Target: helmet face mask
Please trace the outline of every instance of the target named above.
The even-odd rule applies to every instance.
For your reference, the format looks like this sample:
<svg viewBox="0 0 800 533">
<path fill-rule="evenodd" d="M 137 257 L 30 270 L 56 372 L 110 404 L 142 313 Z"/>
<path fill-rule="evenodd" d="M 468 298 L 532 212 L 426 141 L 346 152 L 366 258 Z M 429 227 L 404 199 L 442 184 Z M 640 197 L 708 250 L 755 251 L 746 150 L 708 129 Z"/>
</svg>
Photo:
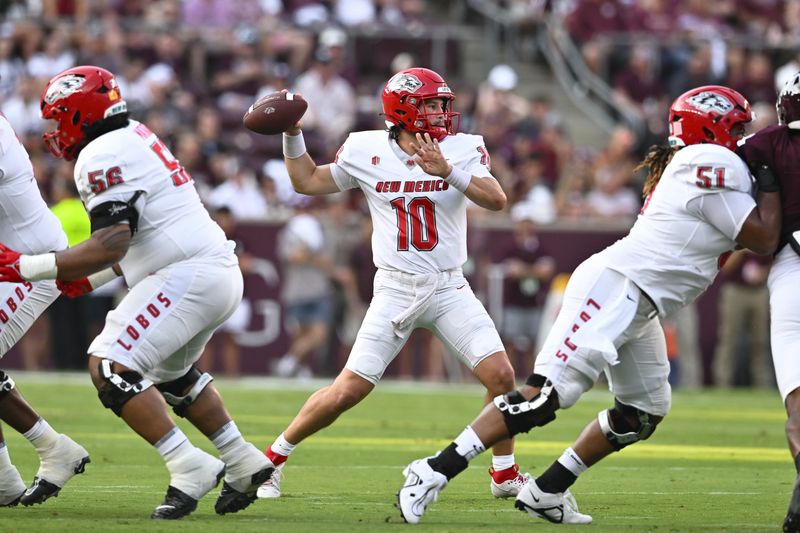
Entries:
<svg viewBox="0 0 800 533">
<path fill-rule="evenodd" d="M 779 124 L 787 126 L 792 129 L 800 129 L 800 73 L 796 73 L 785 83 L 777 98 L 776 104 L 776 108 Z"/>
<path fill-rule="evenodd" d="M 442 77 L 432 70 L 421 68 L 412 68 L 401 71 L 388 80 L 382 92 L 382 100 L 384 115 L 388 126 L 399 126 L 411 133 L 428 133 L 431 137 L 441 141 L 448 135 L 454 135 L 458 130 L 461 114 L 451 111 L 455 97 Z M 441 110 L 427 110 L 426 102 L 437 99 L 442 101 Z"/>
<path fill-rule="evenodd" d="M 86 128 L 106 118 L 127 112 L 127 104 L 121 97 L 117 83 L 113 75 L 108 71 L 99 67 L 81 66 L 66 70 L 52 78 L 43 90 L 41 98 L 41 115 L 43 119 L 56 121 L 56 129 L 43 134 L 44 142 L 53 155 L 68 161 L 74 159 L 86 141 Z"/>
<path fill-rule="evenodd" d="M 684 146 L 702 143 L 716 144 L 735 151 L 737 141 L 744 135 L 743 125 L 753 120 L 753 113 L 747 100 L 735 90 L 721 86 L 703 86 L 688 91 L 677 98 L 670 107 L 669 118 L 669 143 L 673 146 Z"/>
</svg>

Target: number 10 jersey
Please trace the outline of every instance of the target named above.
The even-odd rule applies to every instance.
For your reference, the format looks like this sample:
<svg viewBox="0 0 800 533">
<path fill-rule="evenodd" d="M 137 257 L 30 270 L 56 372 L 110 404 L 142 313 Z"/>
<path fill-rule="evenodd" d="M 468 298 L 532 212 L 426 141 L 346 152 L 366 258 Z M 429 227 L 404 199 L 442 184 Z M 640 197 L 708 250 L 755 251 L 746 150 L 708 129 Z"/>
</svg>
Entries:
<svg viewBox="0 0 800 533">
<path fill-rule="evenodd" d="M 427 274 L 461 267 L 467 258 L 466 217 L 466 196 L 439 177 L 426 174 L 398 145 L 385 131 L 374 130 L 350 134 L 337 155 L 335 162 L 330 166 L 335 182 L 341 190 L 361 188 L 366 196 L 373 224 L 372 244 L 374 264 L 379 268 L 414 274 Z M 450 164 L 464 170 L 474 176 L 490 176 L 490 161 L 481 136 L 464 134 L 445 137 L 440 146 L 443 154 Z"/>
</svg>

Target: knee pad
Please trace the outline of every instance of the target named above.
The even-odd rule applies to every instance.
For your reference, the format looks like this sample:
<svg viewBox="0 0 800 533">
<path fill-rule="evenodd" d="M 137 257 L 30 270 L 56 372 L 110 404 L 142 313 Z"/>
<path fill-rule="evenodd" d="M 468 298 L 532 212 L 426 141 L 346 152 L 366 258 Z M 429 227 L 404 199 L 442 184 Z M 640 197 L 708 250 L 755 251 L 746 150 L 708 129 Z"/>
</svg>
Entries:
<svg viewBox="0 0 800 533">
<path fill-rule="evenodd" d="M 0 369 L 0 402 L 7 395 L 15 388 L 15 382 L 4 372 Z"/>
<path fill-rule="evenodd" d="M 209 373 L 202 373 L 193 365 L 185 375 L 175 380 L 155 385 L 170 406 L 172 406 L 174 411 L 178 416 L 185 417 L 188 408 L 197 398 L 203 390 L 214 379 Z M 189 391 L 184 394 L 188 387 Z"/>
<path fill-rule="evenodd" d="M 502 413 L 510 436 L 529 431 L 535 427 L 544 426 L 556 418 L 555 412 L 558 407 L 557 394 L 552 384 L 543 377 L 534 375 L 525 383 L 532 386 L 541 386 L 540 393 L 529 401 L 525 400 L 520 391 L 516 390 L 504 396 L 499 396 L 494 399 L 494 404 Z"/>
<path fill-rule="evenodd" d="M 103 406 L 112 410 L 117 416 L 121 416 L 122 407 L 132 398 L 154 384 L 149 379 L 144 379 L 142 375 L 132 370 L 119 373 L 112 372 L 112 361 L 107 359 L 103 359 L 100 364 L 101 375 L 106 382 L 98 391 L 98 396 Z"/>
<path fill-rule="evenodd" d="M 604 435 L 617 451 L 633 443 L 649 438 L 655 430 L 658 421 L 651 415 L 634 407 L 623 404 L 616 399 L 614 408 L 601 411 L 598 415 L 598 421 Z M 636 428 L 628 421 L 630 416 L 635 416 L 637 420 Z"/>
</svg>

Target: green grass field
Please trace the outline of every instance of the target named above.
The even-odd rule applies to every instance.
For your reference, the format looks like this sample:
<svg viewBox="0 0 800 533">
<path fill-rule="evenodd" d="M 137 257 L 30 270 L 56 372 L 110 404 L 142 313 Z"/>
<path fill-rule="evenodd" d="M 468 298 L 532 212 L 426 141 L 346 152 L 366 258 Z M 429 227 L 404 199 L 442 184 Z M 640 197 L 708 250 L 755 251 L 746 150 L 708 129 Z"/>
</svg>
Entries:
<svg viewBox="0 0 800 533">
<path fill-rule="evenodd" d="M 21 392 L 57 430 L 70 434 L 91 452 L 92 461 L 84 474 L 73 479 L 60 496 L 37 507 L 0 508 L 0 532 L 85 531 L 189 531 L 366 532 L 370 531 L 469 532 L 507 531 L 534 527 L 538 532 L 572 529 L 533 519 L 513 508 L 513 502 L 492 499 L 488 489 L 488 453 L 474 460 L 470 469 L 452 481 L 418 526 L 405 525 L 394 507 L 395 493 L 403 481 L 401 470 L 409 461 L 445 447 L 478 412 L 482 390 L 472 385 L 433 387 L 383 382 L 372 396 L 342 417 L 335 425 L 301 444 L 288 463 L 281 500 L 256 502 L 243 512 L 219 517 L 212 511 L 217 491 L 206 497 L 192 515 L 174 523 L 155 522 L 147 518 L 165 492 L 169 477 L 158 454 L 98 402 L 86 376 L 14 375 Z M 777 391 L 679 392 L 674 394 L 673 411 L 650 440 L 628 448 L 591 469 L 572 487 L 581 509 L 595 517 L 591 526 L 576 526 L 592 532 L 641 531 L 779 531 L 795 476 L 783 434 L 784 414 Z M 262 449 L 286 426 L 313 387 L 253 380 L 225 381 L 216 382 L 245 437 Z M 610 393 L 600 389 L 590 392 L 572 409 L 560 412 L 555 423 L 518 438 L 517 459 L 523 469 L 538 475 L 568 446 L 588 420 L 611 403 Z M 19 435 L 5 427 L 11 458 L 28 482 L 39 464 L 33 448 Z M 183 420 L 180 425 L 194 443 L 212 452 L 211 444 Z"/>
</svg>

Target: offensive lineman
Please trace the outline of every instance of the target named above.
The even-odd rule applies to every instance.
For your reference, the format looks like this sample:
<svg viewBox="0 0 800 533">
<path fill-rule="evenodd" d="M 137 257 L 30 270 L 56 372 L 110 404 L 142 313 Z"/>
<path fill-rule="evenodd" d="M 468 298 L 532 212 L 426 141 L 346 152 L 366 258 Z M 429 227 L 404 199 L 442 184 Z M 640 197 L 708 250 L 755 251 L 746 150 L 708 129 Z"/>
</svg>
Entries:
<svg viewBox="0 0 800 533">
<path fill-rule="evenodd" d="M 91 238 L 64 251 L 25 256 L 0 244 L 0 281 L 24 282 L 57 279 L 61 291 L 70 296 L 84 294 L 121 274 L 131 289 L 116 309 L 108 314 L 105 327 L 89 348 L 89 370 L 102 402 L 158 451 L 165 461 L 171 480 L 164 500 L 151 515 L 157 519 L 177 519 L 194 511 L 200 498 L 226 478 L 214 510 L 220 514 L 241 510 L 255 500 L 256 487 L 271 475 L 272 465 L 256 447 L 245 441 L 224 406 L 209 374 L 200 372 L 194 365 L 215 329 L 231 315 L 241 300 L 243 283 L 232 243 L 211 219 L 197 195 L 191 178 L 159 138 L 144 125 L 130 119 L 113 74 L 99 67 L 83 66 L 66 70 L 52 78 L 41 95 L 42 117 L 57 122 L 56 130 L 44 134 L 45 143 L 54 155 L 69 161 L 77 158 L 74 173 L 79 193 L 92 221 Z M 167 413 L 165 398 L 179 416 L 185 417 L 210 439 L 219 452 L 221 460 L 193 446 Z"/>
<path fill-rule="evenodd" d="M 800 533 L 800 367 L 797 363 L 797 357 L 800 352 L 800 316 L 798 312 L 798 302 L 797 289 L 800 285 L 800 170 L 797 165 L 800 155 L 800 72 L 790 78 L 783 87 L 776 102 L 779 124 L 767 127 L 746 138 L 737 151 L 751 168 L 764 164 L 773 170 L 782 188 L 782 224 L 776 256 L 768 278 L 768 285 L 770 296 L 771 348 L 777 383 L 788 417 L 785 428 L 789 447 L 796 467 L 797 477 L 783 527 L 785 533 Z"/>
<path fill-rule="evenodd" d="M 42 502 L 58 493 L 72 476 L 83 472 L 86 463 L 90 462 L 89 453 L 66 435 L 56 433 L 50 426 L 23 398 L 11 378 L 0 369 L 0 419 L 27 438 L 35 448 L 40 458 L 40 466 L 31 487 L 27 489 L 15 466 L 11 463 L 8 450 L 0 426 L 0 506 L 29 505 Z M 50 212 L 42 198 L 34 176 L 30 158 L 5 117 L 0 113 L 0 240 L 28 253 L 39 253 L 67 248 L 67 239 L 57 218 Z M 28 330 L 34 322 L 60 294 L 53 281 L 38 282 L 0 283 L 0 359 L 4 356 Z"/>
<path fill-rule="evenodd" d="M 768 167 L 756 169 L 757 201 L 752 198 L 752 179 L 746 165 L 733 151 L 752 115 L 749 104 L 740 93 L 722 86 L 706 86 L 689 90 L 674 101 L 669 112 L 670 146 L 653 146 L 639 168 L 649 167 L 650 173 L 644 186 L 645 204 L 629 235 L 583 262 L 574 272 L 565 291 L 563 306 L 535 362 L 534 372 L 521 389 L 496 398 L 439 456 L 416 460 L 405 469 L 406 480 L 398 495 L 398 504 L 405 521 L 416 524 L 450 479 L 466 469 L 469 461 L 491 444 L 553 421 L 557 409 L 571 407 L 585 391 L 590 389 L 604 370 L 615 398 L 614 407 L 600 412 L 597 419 L 589 423 L 571 447 L 539 477 L 529 482 L 516 497 L 515 508 L 555 523 L 589 524 L 592 517 L 580 513 L 569 489 L 579 475 L 606 456 L 640 440 L 648 439 L 669 410 L 671 401 L 665 339 L 657 317 L 670 315 L 695 299 L 715 278 L 720 264 L 737 244 L 761 254 L 770 254 L 777 246 L 781 217 L 777 182 Z"/>
<path fill-rule="evenodd" d="M 394 75 L 382 90 L 383 109 L 389 132 L 379 130 L 351 133 L 332 164 L 317 166 L 307 153 L 299 124 L 283 135 L 285 163 L 296 192 L 319 196 L 359 187 L 366 195 L 374 227 L 372 239 L 373 259 L 378 270 L 374 282 L 374 295 L 344 369 L 331 385 L 313 393 L 288 427 L 265 452 L 279 469 L 298 443 L 337 420 L 338 416 L 364 399 L 371 391 L 416 327 L 430 328 L 487 388 L 487 400 L 514 389 L 514 372 L 494 325 L 462 274 L 461 266 L 466 260 L 466 198 L 487 209 L 500 210 L 506 206 L 506 196 L 490 171 L 490 161 L 481 136 L 456 134 L 458 114 L 452 111 L 453 95 L 442 77 L 427 68 L 411 68 Z M 520 473 L 513 456 L 513 441 L 505 440 L 495 445 L 490 486 L 492 494 L 502 498 L 516 495 L 529 476 Z M 259 497 L 280 497 L 280 468 L 259 490 Z"/>
</svg>

